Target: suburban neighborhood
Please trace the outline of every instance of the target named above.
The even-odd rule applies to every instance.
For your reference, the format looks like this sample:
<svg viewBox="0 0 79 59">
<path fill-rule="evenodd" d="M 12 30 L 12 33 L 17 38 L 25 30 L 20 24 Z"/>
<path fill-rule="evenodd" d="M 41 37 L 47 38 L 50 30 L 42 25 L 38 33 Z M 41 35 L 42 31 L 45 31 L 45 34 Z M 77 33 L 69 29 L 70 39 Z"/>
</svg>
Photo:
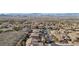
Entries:
<svg viewBox="0 0 79 59">
<path fill-rule="evenodd" d="M 65 16 L 67 17 L 64 16 L 62 17 L 58 16 L 60 17 L 56 16 L 58 17 L 54 16 L 56 17 L 52 16 L 47 16 L 49 15 L 45 16 L 25 16 L 27 15 L 23 16 L 25 15 L 21 16 L 6 16 L 2 15 L 1 17 L 0 15 L 0 45 L 3 46 L 78 46 L 79 44 L 79 20 L 78 20 L 79 18 L 74 16 L 75 17 L 68 16 L 70 17 Z"/>
</svg>

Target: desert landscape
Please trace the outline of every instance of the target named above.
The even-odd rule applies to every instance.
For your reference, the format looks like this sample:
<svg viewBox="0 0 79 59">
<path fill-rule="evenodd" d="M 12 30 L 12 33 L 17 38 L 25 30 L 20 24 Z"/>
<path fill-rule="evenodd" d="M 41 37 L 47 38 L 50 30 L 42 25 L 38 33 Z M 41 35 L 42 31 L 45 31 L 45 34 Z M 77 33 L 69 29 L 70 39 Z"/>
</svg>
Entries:
<svg viewBox="0 0 79 59">
<path fill-rule="evenodd" d="M 78 46 L 79 44 L 79 14 L 67 13 L 69 14 L 49 14 L 51 13 L 44 14 L 46 13 L 42 14 L 38 13 L 23 14 L 17 13 L 19 14 L 0 14 L 0 46 Z"/>
</svg>

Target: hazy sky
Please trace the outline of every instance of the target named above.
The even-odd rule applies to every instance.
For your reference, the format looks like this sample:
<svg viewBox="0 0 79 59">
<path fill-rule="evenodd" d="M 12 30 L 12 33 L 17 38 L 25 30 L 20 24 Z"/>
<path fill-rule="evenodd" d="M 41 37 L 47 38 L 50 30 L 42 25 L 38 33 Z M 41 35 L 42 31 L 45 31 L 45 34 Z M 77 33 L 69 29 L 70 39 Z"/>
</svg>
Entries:
<svg viewBox="0 0 79 59">
<path fill-rule="evenodd" d="M 0 0 L 0 13 L 52 13 L 50 12 L 55 13 L 79 13 L 79 0 Z"/>
</svg>

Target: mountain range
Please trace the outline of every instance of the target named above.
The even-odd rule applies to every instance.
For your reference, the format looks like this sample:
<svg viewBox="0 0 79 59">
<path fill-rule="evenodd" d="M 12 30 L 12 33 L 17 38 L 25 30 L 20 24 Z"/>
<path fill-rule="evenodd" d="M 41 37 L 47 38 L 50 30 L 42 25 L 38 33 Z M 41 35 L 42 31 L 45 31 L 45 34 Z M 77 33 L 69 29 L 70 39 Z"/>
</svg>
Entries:
<svg viewBox="0 0 79 59">
<path fill-rule="evenodd" d="M 5 13 L 7 14 L 3 13 L 0 13 L 0 16 L 79 16 L 79 13 Z"/>
</svg>

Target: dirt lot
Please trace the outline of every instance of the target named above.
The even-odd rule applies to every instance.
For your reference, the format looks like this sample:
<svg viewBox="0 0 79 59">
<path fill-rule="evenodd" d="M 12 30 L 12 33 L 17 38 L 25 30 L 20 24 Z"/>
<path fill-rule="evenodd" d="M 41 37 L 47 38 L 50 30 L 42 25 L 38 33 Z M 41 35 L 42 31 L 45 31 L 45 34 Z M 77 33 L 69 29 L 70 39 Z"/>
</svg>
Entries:
<svg viewBox="0 0 79 59">
<path fill-rule="evenodd" d="M 20 32 L 7 32 L 5 33 L 1 33 L 0 36 L 0 46 L 15 46 L 17 41 L 18 41 L 20 36 L 21 36 L 22 33 Z"/>
</svg>

